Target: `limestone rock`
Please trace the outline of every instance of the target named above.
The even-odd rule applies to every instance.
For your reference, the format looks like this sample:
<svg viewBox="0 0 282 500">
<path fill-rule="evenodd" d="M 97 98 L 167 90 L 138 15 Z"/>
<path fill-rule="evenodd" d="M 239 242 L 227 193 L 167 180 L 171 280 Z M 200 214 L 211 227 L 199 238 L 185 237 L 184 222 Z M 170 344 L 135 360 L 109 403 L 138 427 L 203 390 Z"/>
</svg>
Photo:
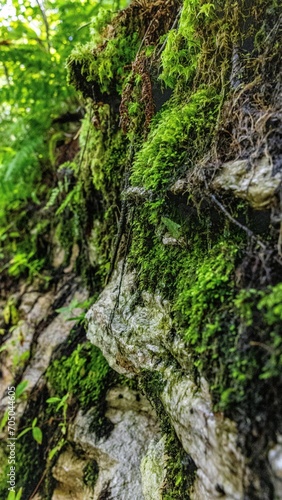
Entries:
<svg viewBox="0 0 282 500">
<path fill-rule="evenodd" d="M 281 182 L 281 171 L 273 175 L 272 170 L 272 166 L 269 159 L 265 157 L 255 161 L 250 167 L 247 160 L 243 160 L 231 161 L 223 164 L 221 171 L 215 178 L 212 184 L 213 189 L 228 191 L 232 191 L 238 197 L 247 200 L 254 209 L 263 209 L 269 207 L 273 203 L 275 194 Z"/>
<path fill-rule="evenodd" d="M 119 372 L 133 375 L 144 369 L 160 372 L 165 385 L 164 389 L 160 396 L 166 411 L 185 450 L 193 459 L 197 467 L 197 477 L 192 498 L 210 500 L 218 497 L 237 500 L 242 500 L 245 487 L 249 480 L 249 472 L 241 452 L 236 444 L 237 434 L 235 423 L 212 411 L 212 403 L 207 384 L 203 378 L 198 386 L 189 375 L 189 353 L 187 352 L 186 375 L 183 375 L 183 366 L 177 361 L 186 357 L 187 348 L 177 337 L 171 335 L 171 323 L 169 304 L 156 295 L 145 293 L 141 295 L 136 292 L 134 273 L 124 274 L 122 281 L 119 270 L 102 293 L 100 297 L 87 314 L 88 322 L 88 337 L 95 345 L 99 346 L 111 366 Z M 157 474 L 152 480 L 154 489 L 160 480 Z M 150 486 L 144 486 L 146 495 L 150 498 Z M 146 460 L 141 468 L 146 477 Z M 252 477 L 252 481 L 256 483 L 256 478 Z M 127 481 L 131 481 L 128 475 Z"/>
<path fill-rule="evenodd" d="M 116 273 L 115 277 L 102 293 L 99 299 L 87 314 L 88 324 L 89 324 L 87 336 L 92 343 L 100 348 L 107 359 L 111 367 L 120 373 L 125 373 L 129 376 L 143 369 L 155 369 L 160 363 L 164 363 L 168 351 L 165 347 L 166 339 L 169 335 L 172 325 L 169 313 L 169 304 L 162 300 L 160 296 L 152 296 L 148 293 L 144 292 L 141 297 L 135 286 L 135 277 L 134 273 L 124 275 L 120 288 L 120 275 Z"/>
<path fill-rule="evenodd" d="M 162 500 L 162 490 L 164 483 L 166 475 L 165 439 L 163 438 L 156 443 L 151 441 L 148 451 L 146 455 L 143 459 L 141 463 L 142 484 L 143 492 L 145 500 Z"/>
<path fill-rule="evenodd" d="M 140 394 L 125 387 L 117 387 L 109 391 L 107 398 L 107 408 L 106 417 L 115 425 L 109 436 L 99 439 L 91 429 L 93 418 L 91 410 L 84 415 L 79 412 L 72 426 L 69 437 L 72 441 L 82 449 L 86 456 L 93 459 L 97 462 L 99 470 L 98 477 L 93 494 L 93 498 L 98 499 L 103 492 L 107 491 L 108 497 L 117 500 L 143 499 L 140 465 L 142 459 L 145 455 L 152 440 L 160 437 L 156 417 L 147 400 Z M 63 457 L 60 462 L 61 467 L 65 468 Z M 58 500 L 55 496 L 53 500 Z"/>
<path fill-rule="evenodd" d="M 74 500 L 89 500 L 94 498 L 92 495 L 91 489 L 86 487 L 85 483 L 83 481 L 83 470 L 86 463 L 84 459 L 79 458 L 71 448 L 69 448 L 62 453 L 52 471 L 54 477 L 58 482 L 57 486 L 52 496 L 52 500 L 68 500 L 71 498 Z"/>
</svg>

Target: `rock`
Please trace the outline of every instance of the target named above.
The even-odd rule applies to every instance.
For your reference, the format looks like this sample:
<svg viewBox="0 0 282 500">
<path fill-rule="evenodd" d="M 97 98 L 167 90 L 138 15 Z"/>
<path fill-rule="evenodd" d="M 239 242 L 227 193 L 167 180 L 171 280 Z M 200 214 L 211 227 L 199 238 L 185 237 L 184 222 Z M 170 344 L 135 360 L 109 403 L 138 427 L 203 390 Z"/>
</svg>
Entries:
<svg viewBox="0 0 282 500">
<path fill-rule="evenodd" d="M 278 442 L 275 446 L 270 449 L 268 456 L 269 463 L 271 468 L 273 478 L 273 482 L 275 490 L 275 499 L 280 500 L 282 499 L 282 436 L 278 436 Z"/>
<path fill-rule="evenodd" d="M 158 442 L 151 442 L 147 453 L 143 459 L 141 463 L 142 484 L 143 494 L 145 500 L 162 500 L 162 490 L 164 483 L 166 475 L 166 468 L 165 445 L 165 439 L 161 438 Z"/>
<path fill-rule="evenodd" d="M 69 437 L 84 453 L 89 459 L 93 459 L 97 462 L 99 471 L 92 498 L 98 499 L 103 492 L 107 491 L 108 497 L 117 500 L 143 499 L 141 474 L 140 469 L 141 461 L 147 452 L 151 441 L 160 437 L 156 416 L 147 400 L 143 396 L 127 387 L 115 387 L 107 394 L 107 408 L 106 417 L 114 424 L 113 429 L 108 437 L 98 439 L 96 435 L 91 429 L 93 418 L 91 410 L 84 415 L 79 412 L 71 428 Z M 65 462 L 63 457 L 60 462 L 61 471 L 68 466 L 68 456 Z M 58 479 L 58 469 L 55 469 L 56 478 Z M 63 472 L 60 480 L 63 481 Z M 55 496 L 53 500 L 58 500 Z"/>
<path fill-rule="evenodd" d="M 73 500 L 88 500 L 93 498 L 91 489 L 86 486 L 83 480 L 83 471 L 86 463 L 85 459 L 79 458 L 71 448 L 69 448 L 61 454 L 55 466 L 53 467 L 52 472 L 54 477 L 58 482 L 57 487 L 56 487 L 52 496 L 52 500 L 69 500 L 70 498 Z"/>
<path fill-rule="evenodd" d="M 78 303 L 86 300 L 88 296 L 87 291 L 79 287 L 79 283 L 72 279 L 70 284 L 66 277 L 59 285 L 57 290 L 53 289 L 41 294 L 31 290 L 25 290 L 19 307 L 19 311 L 22 318 L 13 329 L 10 337 L 5 343 L 5 360 L 0 381 L 0 411 L 4 411 L 7 406 L 7 398 L 3 396 L 8 386 L 12 384 L 15 376 L 21 374 L 21 380 L 27 381 L 28 385 L 25 391 L 25 397 L 29 394 L 38 382 L 48 366 L 53 352 L 68 336 L 76 321 L 67 321 L 65 313 L 54 314 L 53 305 L 55 301 L 62 300 L 61 306 L 67 306 L 74 298 Z M 26 397 L 19 401 L 17 409 L 17 420 L 22 415 L 27 403 Z M 78 309 L 78 314 L 82 311 Z"/>
<path fill-rule="evenodd" d="M 273 204 L 274 200 L 274 196 L 281 182 L 281 171 L 273 175 L 272 170 L 272 166 L 268 158 L 264 157 L 254 161 L 250 167 L 248 160 L 243 160 L 231 161 L 223 164 L 219 173 L 215 178 L 211 185 L 214 190 L 233 191 L 234 195 L 240 198 L 247 200 L 254 209 L 262 209 L 267 208 Z"/>
<path fill-rule="evenodd" d="M 241 500 L 243 496 L 244 485 L 249 474 L 244 458 L 236 443 L 237 439 L 236 424 L 221 414 L 215 414 L 212 410 L 212 402 L 206 381 L 202 378 L 199 386 L 196 386 L 189 376 L 184 376 L 172 369 L 167 369 L 163 376 L 167 382 L 162 395 L 163 405 L 170 416 L 177 435 L 186 451 L 193 459 L 197 467 L 197 473 L 198 492 L 190 497 L 196 500 L 203 498 L 212 500 L 218 496 L 217 488 L 219 484 L 221 489 L 224 493 L 221 498 Z M 203 491 L 203 496 L 199 496 L 199 491 Z"/>
<path fill-rule="evenodd" d="M 160 396 L 161 400 L 185 451 L 190 455 L 197 467 L 197 477 L 192 498 L 210 500 L 219 497 L 228 499 L 241 500 L 246 486 L 250 480 L 250 473 L 243 456 L 237 445 L 237 432 L 235 423 L 219 414 L 213 413 L 211 397 L 206 382 L 203 378 L 197 386 L 189 372 L 189 353 L 187 352 L 186 375 L 180 363 L 175 362 L 186 357 L 187 348 L 177 336 L 170 335 L 172 325 L 169 304 L 162 300 L 160 296 L 147 293 L 136 294 L 134 273 L 125 273 L 121 281 L 121 266 L 109 284 L 87 314 L 88 324 L 88 338 L 100 348 L 111 366 L 119 372 L 133 375 L 145 369 L 160 373 L 165 386 Z M 152 476 L 152 488 L 158 490 L 156 485 L 160 483 L 160 475 Z M 144 489 L 145 493 L 150 499 L 150 485 L 145 484 Z M 146 483 L 147 468 L 145 459 L 142 468 Z M 150 460 L 156 461 L 152 450 Z M 252 476 L 252 482 L 256 483 L 256 478 Z"/>
<path fill-rule="evenodd" d="M 120 373 L 126 373 L 129 377 L 145 368 L 151 370 L 164 363 L 167 352 L 165 347 L 166 339 L 169 335 L 172 324 L 169 312 L 169 304 L 162 300 L 160 296 L 153 296 L 145 292 L 140 296 L 135 287 L 135 273 L 127 274 L 123 277 L 120 290 L 120 275 L 115 272 L 115 277 L 105 289 L 98 300 L 87 314 L 88 326 L 87 336 L 92 343 L 100 348 L 107 359 L 111 367 Z"/>
</svg>

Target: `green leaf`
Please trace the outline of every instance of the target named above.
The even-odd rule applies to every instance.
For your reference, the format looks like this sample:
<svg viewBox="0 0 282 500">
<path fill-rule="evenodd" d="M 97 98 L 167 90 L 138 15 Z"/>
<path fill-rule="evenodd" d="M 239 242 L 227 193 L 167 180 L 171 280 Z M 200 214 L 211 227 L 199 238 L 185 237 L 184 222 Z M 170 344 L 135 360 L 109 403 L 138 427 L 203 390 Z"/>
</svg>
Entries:
<svg viewBox="0 0 282 500">
<path fill-rule="evenodd" d="M 180 237 L 181 233 L 180 228 L 181 230 L 181 226 L 177 223 L 173 221 L 167 217 L 161 217 L 161 220 L 168 230 L 171 236 L 177 239 L 178 238 Z"/>
<path fill-rule="evenodd" d="M 33 429 L 36 425 L 38 418 L 37 417 L 35 418 L 34 419 L 32 423 L 32 427 Z"/>
<path fill-rule="evenodd" d="M 9 491 L 9 496 L 8 494 L 7 500 L 20 500 L 22 496 L 22 489 L 21 487 L 17 493 L 16 493 L 13 491 Z"/>
<path fill-rule="evenodd" d="M 18 439 L 24 435 L 32 429 L 32 427 L 28 427 L 24 429 L 17 437 L 17 439 Z"/>
<path fill-rule="evenodd" d="M 22 496 L 22 487 L 21 487 L 16 495 L 16 496 L 15 500 L 20 500 Z"/>
<path fill-rule="evenodd" d="M 6 410 L 3 417 L 2 417 L 0 425 L 0 431 L 2 431 L 5 427 L 8 420 L 8 410 Z"/>
<path fill-rule="evenodd" d="M 32 429 L 32 433 L 33 437 L 38 444 L 42 444 L 43 435 L 41 429 L 38 427 L 33 427 Z"/>
<path fill-rule="evenodd" d="M 48 455 L 48 459 L 51 460 L 52 460 L 52 459 L 59 450 L 59 447 L 55 446 L 57 447 L 52 448 L 49 453 Z"/>
<path fill-rule="evenodd" d="M 61 401 L 61 398 L 55 397 L 50 397 L 52 398 L 48 398 L 46 401 L 46 403 L 50 404 L 57 403 Z"/>
<path fill-rule="evenodd" d="M 28 381 L 24 380 L 20 382 L 16 388 L 15 393 L 15 395 L 16 399 L 20 397 L 26 389 L 29 383 Z"/>
</svg>

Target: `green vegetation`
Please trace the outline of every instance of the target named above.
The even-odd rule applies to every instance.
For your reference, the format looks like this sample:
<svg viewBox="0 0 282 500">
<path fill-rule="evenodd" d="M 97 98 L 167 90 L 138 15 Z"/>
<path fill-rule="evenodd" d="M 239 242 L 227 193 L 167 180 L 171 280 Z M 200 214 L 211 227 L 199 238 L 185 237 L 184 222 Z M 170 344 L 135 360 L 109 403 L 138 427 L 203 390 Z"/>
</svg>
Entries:
<svg viewBox="0 0 282 500">
<path fill-rule="evenodd" d="M 72 397 L 78 400 L 80 408 L 85 411 L 99 401 L 102 393 L 105 389 L 107 380 L 110 374 L 110 369 L 99 349 L 89 343 L 83 344 L 79 344 L 69 357 L 64 356 L 59 359 L 54 361 L 49 367 L 46 374 L 46 378 L 50 385 L 54 396 L 61 398 L 67 393 Z"/>
<path fill-rule="evenodd" d="M 102 24 L 109 20 L 111 10 L 124 6 L 126 2 L 115 1 L 67 2 L 49 0 L 42 5 L 38 2 L 31 6 L 29 2 L 0 2 L 0 19 L 2 23 L 1 40 L 1 59 L 0 76 L 1 80 L 0 163 L 0 182 L 1 186 L 0 209 L 1 273 L 7 271 L 11 277 L 29 277 L 31 282 L 36 277 L 48 279 L 46 268 L 50 265 L 50 234 L 54 227 L 55 217 L 50 218 L 50 211 L 44 211 L 44 206 L 51 207 L 59 193 L 62 205 L 57 216 L 59 220 L 59 236 L 68 249 L 66 259 L 70 257 L 70 240 L 78 240 L 78 229 L 85 223 L 83 211 L 78 210 L 78 204 L 83 204 L 80 186 L 71 185 L 65 172 L 75 164 L 68 162 L 68 155 L 73 160 L 77 152 L 75 137 L 81 116 L 81 104 L 73 88 L 67 84 L 65 62 L 72 49 L 78 42 L 85 43 L 89 35 L 89 20 L 93 19 L 92 32 L 99 30 Z M 56 167 L 63 163 L 61 179 Z M 101 6 L 105 13 L 101 17 Z"/>
<path fill-rule="evenodd" d="M 212 88 L 203 88 L 189 96 L 185 96 L 185 100 L 177 103 L 169 102 L 166 110 L 160 112 L 155 118 L 152 124 L 152 130 L 143 146 L 138 152 L 134 164 L 131 179 L 133 185 L 142 186 L 157 192 L 159 196 L 171 183 L 179 177 L 183 168 L 183 164 L 187 158 L 187 151 L 189 151 L 189 160 L 192 161 L 201 156 L 207 147 L 207 143 L 212 137 L 211 131 L 215 123 L 218 110 L 218 99 Z"/>
<path fill-rule="evenodd" d="M 99 468 L 97 463 L 95 460 L 91 460 L 93 461 L 88 462 L 83 470 L 84 478 L 84 483 L 88 486 L 92 488 L 95 486 L 98 476 L 99 472 Z"/>
</svg>

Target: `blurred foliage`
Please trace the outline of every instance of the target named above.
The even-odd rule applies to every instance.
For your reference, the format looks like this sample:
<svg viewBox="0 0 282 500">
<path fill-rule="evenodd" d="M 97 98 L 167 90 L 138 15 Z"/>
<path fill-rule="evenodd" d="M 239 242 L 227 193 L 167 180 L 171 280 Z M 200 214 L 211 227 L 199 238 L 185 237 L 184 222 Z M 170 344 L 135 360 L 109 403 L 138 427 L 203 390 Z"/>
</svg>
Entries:
<svg viewBox="0 0 282 500">
<path fill-rule="evenodd" d="M 9 269 L 9 263 L 18 264 L 17 254 L 21 257 L 20 264 L 12 271 L 12 275 L 18 275 L 23 270 L 30 275 L 32 270 L 30 262 L 38 252 L 38 238 L 33 236 L 27 245 L 26 235 L 38 233 L 36 227 L 43 218 L 47 218 L 47 214 L 39 216 L 37 220 L 31 216 L 42 207 L 49 195 L 56 172 L 56 165 L 50 151 L 52 137 L 56 137 L 60 129 L 66 137 L 69 130 L 56 121 L 68 113 L 77 113 L 81 106 L 74 88 L 67 84 L 65 62 L 76 43 L 84 43 L 89 40 L 89 30 L 94 38 L 96 24 L 100 30 L 101 11 L 116 10 L 126 5 L 126 1 L 114 0 L 0 0 L 0 83 L 1 87 L 0 100 L 0 257 L 3 263 L 0 270 Z M 45 223 L 45 231 L 50 230 Z M 36 275 L 39 270 L 40 264 L 36 269 Z"/>
</svg>

